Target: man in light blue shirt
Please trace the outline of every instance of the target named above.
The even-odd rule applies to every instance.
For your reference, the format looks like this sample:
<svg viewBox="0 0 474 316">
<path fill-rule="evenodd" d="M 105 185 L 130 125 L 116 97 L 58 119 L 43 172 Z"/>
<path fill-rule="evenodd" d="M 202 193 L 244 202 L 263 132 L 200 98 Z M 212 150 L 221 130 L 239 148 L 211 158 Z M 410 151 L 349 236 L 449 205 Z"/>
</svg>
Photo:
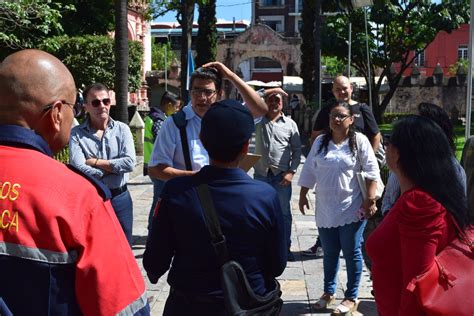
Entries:
<svg viewBox="0 0 474 316">
<path fill-rule="evenodd" d="M 87 87 L 84 92 L 85 109 L 88 115 L 85 121 L 72 129 L 69 143 L 70 155 L 70 163 L 85 174 L 102 182 L 110 189 L 112 196 L 111 202 L 118 219 L 130 245 L 132 241 L 133 211 L 132 199 L 127 188 L 128 173 L 133 171 L 136 161 L 136 157 L 133 139 L 130 129 L 126 124 L 112 119 L 109 115 L 111 103 L 108 88 L 99 82 Z"/>
<path fill-rule="evenodd" d="M 150 177 L 165 180 L 180 176 L 193 174 L 204 166 L 209 164 L 209 159 L 208 154 L 201 142 L 199 136 L 201 129 L 201 119 L 213 103 L 221 99 L 223 94 L 222 85 L 222 79 L 226 79 L 232 82 L 242 96 L 245 103 L 254 118 L 262 116 L 267 112 L 268 108 L 258 94 L 239 77 L 224 65 L 219 62 L 213 62 L 205 65 L 194 72 L 191 77 L 191 104 L 187 105 L 183 110 L 185 114 L 186 124 L 186 131 L 190 157 L 192 170 L 186 170 L 179 129 L 172 119 L 168 119 L 164 122 L 160 132 L 155 142 L 153 152 L 149 164 L 149 173 Z"/>
</svg>

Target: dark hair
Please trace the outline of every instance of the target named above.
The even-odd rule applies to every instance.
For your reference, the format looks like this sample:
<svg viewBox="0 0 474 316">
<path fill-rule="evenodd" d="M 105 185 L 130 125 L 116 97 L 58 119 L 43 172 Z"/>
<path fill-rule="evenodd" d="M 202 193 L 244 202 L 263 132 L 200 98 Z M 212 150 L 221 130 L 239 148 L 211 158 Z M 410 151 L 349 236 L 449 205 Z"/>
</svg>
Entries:
<svg viewBox="0 0 474 316">
<path fill-rule="evenodd" d="M 222 87 L 222 77 L 217 69 L 213 67 L 202 67 L 198 68 L 192 73 L 191 78 L 191 88 L 193 83 L 194 79 L 210 80 L 214 82 L 216 89 L 216 91 L 220 91 Z"/>
<path fill-rule="evenodd" d="M 87 103 L 87 98 L 90 91 L 95 90 L 100 91 L 104 91 L 109 92 L 109 88 L 104 84 L 100 83 L 92 83 L 85 88 L 83 94 L 84 102 Z"/>
<path fill-rule="evenodd" d="M 247 141 L 238 146 L 226 147 L 225 149 L 221 148 L 219 148 L 216 146 L 209 146 L 206 141 L 205 139 L 201 139 L 202 142 L 204 147 L 207 151 L 210 158 L 213 160 L 220 162 L 231 162 L 235 160 L 241 152 L 244 146 Z"/>
<path fill-rule="evenodd" d="M 454 154 L 456 150 L 456 137 L 454 131 L 454 129 L 448 114 L 444 109 L 439 106 L 435 105 L 436 104 L 422 102 L 418 106 L 418 111 L 420 116 L 426 117 L 432 120 L 439 125 L 444 132 L 448 139 L 450 146 Z"/>
<path fill-rule="evenodd" d="M 463 184 L 458 176 L 454 160 L 455 158 L 449 146 L 449 141 L 442 129 L 433 120 L 417 115 L 411 115 L 395 123 L 390 139 L 390 144 L 396 147 L 399 153 L 399 166 L 404 175 L 429 194 L 440 203 L 454 216 L 460 227 L 465 227 L 468 222 L 467 200 Z"/>
<path fill-rule="evenodd" d="M 329 142 L 332 138 L 332 132 L 329 125 L 325 128 L 322 141 L 318 150 L 318 154 L 322 152 L 325 154 L 327 154 Z M 357 150 L 356 145 L 355 132 L 352 124 L 349 128 L 348 138 L 349 136 L 349 147 L 353 155 L 355 155 Z M 352 106 L 345 102 L 336 102 L 329 106 L 328 114 L 328 118 L 330 121 L 330 113 L 334 108 L 338 107 L 342 107 L 348 110 L 349 114 L 353 117 L 353 111 Z"/>
<path fill-rule="evenodd" d="M 162 107 L 168 104 L 169 103 L 175 104 L 179 102 L 180 102 L 180 97 L 177 95 L 171 92 L 167 91 L 166 90 L 162 96 L 160 103 L 160 107 Z"/>
</svg>

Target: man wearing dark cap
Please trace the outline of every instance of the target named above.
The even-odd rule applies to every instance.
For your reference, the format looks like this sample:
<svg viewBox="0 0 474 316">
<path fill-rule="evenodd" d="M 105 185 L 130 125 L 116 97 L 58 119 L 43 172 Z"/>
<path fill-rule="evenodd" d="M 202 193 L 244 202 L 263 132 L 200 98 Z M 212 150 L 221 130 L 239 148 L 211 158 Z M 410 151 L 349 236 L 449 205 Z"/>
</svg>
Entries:
<svg viewBox="0 0 474 316">
<path fill-rule="evenodd" d="M 155 283 L 169 268 L 168 281 L 171 287 L 170 294 L 165 306 L 164 315 L 186 315 L 191 311 L 196 315 L 224 315 L 223 293 L 220 284 L 220 269 L 204 219 L 204 213 L 195 186 L 204 183 L 208 184 L 210 191 L 231 258 L 239 262 L 245 270 L 251 286 L 256 294 L 263 295 L 272 290 L 269 285 L 273 279 L 281 274 L 286 266 L 287 248 L 284 233 L 283 220 L 277 194 L 270 185 L 250 178 L 242 169 L 238 168 L 239 163 L 247 153 L 250 139 L 255 128 L 253 118 L 249 111 L 238 102 L 233 100 L 225 100 L 213 104 L 203 117 L 200 138 L 209 155 L 210 165 L 204 167 L 194 175 L 171 179 L 166 183 L 156 210 L 143 259 L 145 269 L 151 282 Z"/>
</svg>

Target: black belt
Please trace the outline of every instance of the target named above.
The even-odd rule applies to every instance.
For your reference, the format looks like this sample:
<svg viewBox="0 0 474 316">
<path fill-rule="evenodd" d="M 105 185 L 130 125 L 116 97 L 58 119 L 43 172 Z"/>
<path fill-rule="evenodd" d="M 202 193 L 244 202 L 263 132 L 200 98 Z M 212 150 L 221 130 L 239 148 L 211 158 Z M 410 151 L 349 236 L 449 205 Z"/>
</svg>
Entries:
<svg viewBox="0 0 474 316">
<path fill-rule="evenodd" d="M 112 197 L 115 197 L 126 191 L 127 191 L 127 185 L 125 185 L 123 186 L 118 188 L 112 189 L 110 189 L 110 190 Z"/>
</svg>

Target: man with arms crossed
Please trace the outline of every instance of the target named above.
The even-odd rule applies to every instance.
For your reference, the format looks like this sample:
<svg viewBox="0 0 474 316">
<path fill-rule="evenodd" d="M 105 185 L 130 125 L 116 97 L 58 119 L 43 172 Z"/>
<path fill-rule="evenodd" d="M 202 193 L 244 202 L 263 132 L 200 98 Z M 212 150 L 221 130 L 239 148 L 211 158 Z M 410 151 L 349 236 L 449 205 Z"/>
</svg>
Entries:
<svg viewBox="0 0 474 316">
<path fill-rule="evenodd" d="M 112 196 L 111 202 L 115 212 L 130 245 L 132 244 L 133 208 L 131 196 L 127 188 L 128 173 L 132 171 L 135 165 L 136 159 L 135 149 L 132 135 L 128 125 L 112 119 L 109 114 L 111 103 L 108 87 L 100 83 L 95 83 L 88 86 L 84 91 L 84 105 L 88 116 L 83 123 L 73 128 L 69 144 L 70 154 L 70 163 L 84 173 L 102 182 L 110 189 Z"/>
</svg>

